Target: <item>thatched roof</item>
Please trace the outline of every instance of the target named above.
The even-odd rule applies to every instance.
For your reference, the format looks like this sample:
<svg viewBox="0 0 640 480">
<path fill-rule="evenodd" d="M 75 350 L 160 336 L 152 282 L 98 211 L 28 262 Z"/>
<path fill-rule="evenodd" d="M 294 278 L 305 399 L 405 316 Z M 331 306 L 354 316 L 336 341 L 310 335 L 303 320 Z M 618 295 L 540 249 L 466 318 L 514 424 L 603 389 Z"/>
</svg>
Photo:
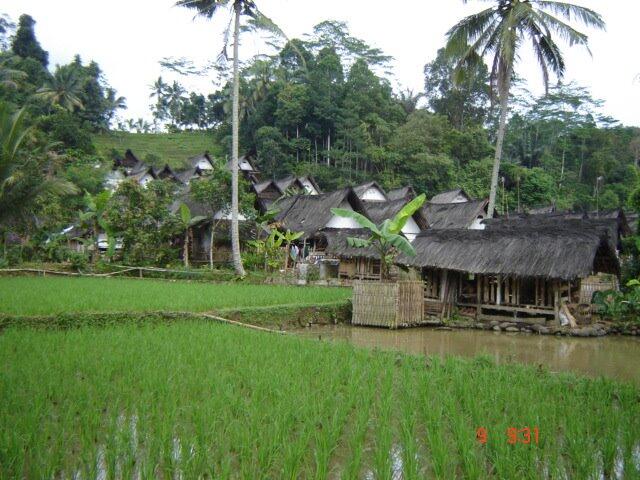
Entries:
<svg viewBox="0 0 640 480">
<path fill-rule="evenodd" d="M 136 157 L 130 149 L 127 149 L 125 152 L 124 158 L 114 160 L 114 168 L 122 167 L 127 170 L 135 169 L 139 169 L 139 165 L 143 163 Z"/>
<path fill-rule="evenodd" d="M 482 222 L 488 229 L 523 228 L 529 228 L 533 229 L 544 228 L 561 228 L 565 226 L 569 228 L 581 228 L 589 230 L 606 228 L 613 242 L 620 247 L 620 238 L 630 233 L 629 227 L 626 221 L 626 217 L 614 216 L 610 214 L 603 214 L 603 216 L 592 217 L 584 213 L 565 213 L 553 212 L 555 213 L 530 215 L 526 214 L 519 214 L 490 219 L 486 219 Z"/>
<path fill-rule="evenodd" d="M 417 253 L 415 257 L 401 256 L 396 260 L 398 264 L 417 267 L 427 267 L 479 274 L 499 274 L 520 277 L 538 277 L 567 280 L 588 276 L 593 270 L 619 274 L 619 265 L 615 250 L 606 228 L 592 229 L 576 226 L 542 228 L 525 228 L 474 230 L 425 230 L 412 242 Z"/>
<path fill-rule="evenodd" d="M 373 247 L 361 248 L 349 247 L 347 239 L 351 237 L 366 239 L 370 238 L 370 233 L 365 229 L 334 229 L 329 228 L 318 231 L 314 238 L 317 242 L 324 243 L 326 254 L 332 255 L 336 257 L 345 258 L 379 258 L 379 254 Z"/>
<path fill-rule="evenodd" d="M 404 206 L 408 201 L 401 197 L 400 199 L 383 202 L 371 201 L 365 201 L 364 203 L 367 217 L 376 224 L 381 224 L 384 220 L 393 218 Z M 413 215 L 413 218 L 421 229 L 426 229 L 428 226 L 428 222 L 421 209 Z"/>
<path fill-rule="evenodd" d="M 431 229 L 460 229 L 469 228 L 478 217 L 483 217 L 486 213 L 486 207 L 488 202 L 484 200 L 471 201 L 458 203 L 436 204 L 430 202 L 425 204 L 422 209 L 423 214 Z"/>
<path fill-rule="evenodd" d="M 311 237 L 319 230 L 326 226 L 333 216 L 330 209 L 343 206 L 346 201 L 355 210 L 366 215 L 364 205 L 351 188 L 345 188 L 336 191 L 319 195 L 297 195 L 280 199 L 272 206 L 280 211 L 275 217 L 275 221 L 281 224 L 281 228 L 304 233 L 304 238 Z"/>
<path fill-rule="evenodd" d="M 471 201 L 471 197 L 462 189 L 456 189 L 444 192 L 443 192 L 436 195 L 431 198 L 430 203 L 435 204 L 446 204 L 453 203 L 458 196 L 466 197 L 467 201 Z"/>
<path fill-rule="evenodd" d="M 389 200 L 396 200 L 403 199 L 407 201 L 414 199 L 416 195 L 413 187 L 409 186 L 405 186 L 387 191 L 387 196 Z"/>
</svg>

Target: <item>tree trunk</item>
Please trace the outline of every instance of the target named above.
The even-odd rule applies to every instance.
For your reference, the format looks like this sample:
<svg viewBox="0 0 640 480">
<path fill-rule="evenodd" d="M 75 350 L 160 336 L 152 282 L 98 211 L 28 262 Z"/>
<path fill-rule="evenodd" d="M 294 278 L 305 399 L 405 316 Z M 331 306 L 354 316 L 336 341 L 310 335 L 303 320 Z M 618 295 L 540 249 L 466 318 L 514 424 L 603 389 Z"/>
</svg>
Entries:
<svg viewBox="0 0 640 480">
<path fill-rule="evenodd" d="M 508 102 L 512 71 L 512 67 L 508 66 L 505 82 L 501 89 L 500 96 L 500 116 L 495 155 L 492 173 L 490 195 L 488 209 L 488 218 L 493 218 L 494 212 L 500 164 L 502 155 L 503 145 L 506 128 L 506 123 L 508 111 Z"/>
<path fill-rule="evenodd" d="M 209 246 L 209 259 L 210 269 L 212 270 L 214 269 L 213 260 L 213 254 L 214 236 L 217 225 L 217 222 L 214 226 L 214 224 L 212 221 L 211 228 Z"/>
<path fill-rule="evenodd" d="M 239 225 L 238 221 L 239 209 L 239 196 L 238 167 L 239 145 L 239 60 L 238 56 L 240 28 L 241 2 L 236 0 L 234 6 L 235 13 L 234 28 L 233 67 L 233 90 L 232 113 L 232 163 L 231 167 L 232 173 L 231 229 L 231 238 L 233 262 L 236 274 L 243 277 L 245 274 L 240 253 Z"/>
<path fill-rule="evenodd" d="M 187 228 L 185 232 L 184 242 L 183 249 L 183 259 L 185 268 L 189 268 L 189 228 Z"/>
</svg>

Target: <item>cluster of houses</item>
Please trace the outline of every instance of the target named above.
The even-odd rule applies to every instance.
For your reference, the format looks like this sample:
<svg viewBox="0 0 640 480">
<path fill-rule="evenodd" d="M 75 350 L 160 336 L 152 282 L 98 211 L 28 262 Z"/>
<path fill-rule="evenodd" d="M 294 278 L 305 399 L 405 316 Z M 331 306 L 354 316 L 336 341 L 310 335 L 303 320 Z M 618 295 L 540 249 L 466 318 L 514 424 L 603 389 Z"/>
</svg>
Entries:
<svg viewBox="0 0 640 480">
<path fill-rule="evenodd" d="M 472 199 L 462 188 L 434 195 L 407 223 L 401 233 L 414 245 L 416 255 L 411 257 L 400 255 L 395 259 L 395 275 L 403 275 L 409 270 L 424 281 L 425 312 L 435 315 L 450 315 L 453 310 L 479 318 L 533 318 L 558 317 L 564 308 L 573 307 L 573 316 L 579 316 L 577 306 L 591 303 L 593 291 L 616 288 L 620 272 L 620 253 L 621 239 L 632 232 L 623 211 L 578 213 L 560 212 L 549 209 L 487 219 L 487 200 Z M 393 216 L 417 194 L 408 186 L 387 191 L 374 181 L 324 193 L 311 176 L 263 180 L 248 156 L 240 160 L 240 171 L 251 184 L 256 197 L 256 209 L 261 212 L 276 211 L 275 223 L 279 229 L 303 233 L 298 241 L 299 263 L 320 265 L 323 279 L 333 277 L 344 282 L 381 279 L 380 261 L 375 250 L 349 247 L 347 237 L 367 237 L 367 233 L 353 220 L 332 214 L 331 209 L 337 207 L 357 211 L 377 224 Z M 170 178 L 184 186 L 183 195 L 195 214 L 204 213 L 204 208 L 188 198 L 188 185 L 216 167 L 207 153 L 189 159 L 189 168 L 177 173 L 168 166 L 158 170 L 146 165 L 128 150 L 125 157 L 117 162 L 106 183 L 112 188 L 125 178 L 132 178 L 144 185 L 151 180 Z M 228 218 L 220 211 L 195 229 L 191 259 L 206 260 L 214 223 Z M 229 260 L 228 229 L 220 229 L 221 237 L 216 240 L 216 261 Z"/>
</svg>

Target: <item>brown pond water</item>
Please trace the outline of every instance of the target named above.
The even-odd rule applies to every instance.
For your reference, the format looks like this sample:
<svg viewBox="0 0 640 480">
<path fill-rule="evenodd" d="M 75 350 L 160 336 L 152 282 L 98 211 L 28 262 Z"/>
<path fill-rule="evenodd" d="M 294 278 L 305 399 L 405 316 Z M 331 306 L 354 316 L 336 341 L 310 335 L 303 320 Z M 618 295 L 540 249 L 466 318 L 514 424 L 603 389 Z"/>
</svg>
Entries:
<svg viewBox="0 0 640 480">
<path fill-rule="evenodd" d="M 430 328 L 417 328 L 397 330 L 337 325 L 335 326 L 314 326 L 296 331 L 296 333 L 306 336 L 325 339 L 347 341 L 357 346 L 398 350 L 414 354 L 437 355 L 455 355 L 471 357 L 482 354 L 492 355 L 497 361 L 503 363 L 516 362 L 534 364 L 542 364 L 552 371 L 570 371 L 595 377 L 602 376 L 640 384 L 640 338 L 636 337 L 608 336 L 595 338 L 582 338 L 547 336 L 528 334 L 491 332 L 478 330 L 457 330 L 447 331 Z"/>
</svg>

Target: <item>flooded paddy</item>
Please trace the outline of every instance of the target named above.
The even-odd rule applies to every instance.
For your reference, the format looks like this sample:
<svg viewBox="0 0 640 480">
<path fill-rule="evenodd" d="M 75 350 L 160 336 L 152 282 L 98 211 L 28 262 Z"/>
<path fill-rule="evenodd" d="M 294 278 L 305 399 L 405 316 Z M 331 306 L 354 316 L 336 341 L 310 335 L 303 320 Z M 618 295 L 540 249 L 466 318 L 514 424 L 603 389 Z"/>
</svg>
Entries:
<svg viewBox="0 0 640 480">
<path fill-rule="evenodd" d="M 295 332 L 305 336 L 348 342 L 357 346 L 401 351 L 413 354 L 436 355 L 442 356 L 455 355 L 470 357 L 485 354 L 491 355 L 500 363 L 517 362 L 544 366 L 553 371 L 570 371 L 594 377 L 603 376 L 640 385 L 640 338 L 634 337 L 611 336 L 595 338 L 558 337 L 529 334 L 515 334 L 474 330 L 438 330 L 431 328 L 417 328 L 397 330 L 338 325 L 334 326 L 315 326 Z"/>
</svg>

